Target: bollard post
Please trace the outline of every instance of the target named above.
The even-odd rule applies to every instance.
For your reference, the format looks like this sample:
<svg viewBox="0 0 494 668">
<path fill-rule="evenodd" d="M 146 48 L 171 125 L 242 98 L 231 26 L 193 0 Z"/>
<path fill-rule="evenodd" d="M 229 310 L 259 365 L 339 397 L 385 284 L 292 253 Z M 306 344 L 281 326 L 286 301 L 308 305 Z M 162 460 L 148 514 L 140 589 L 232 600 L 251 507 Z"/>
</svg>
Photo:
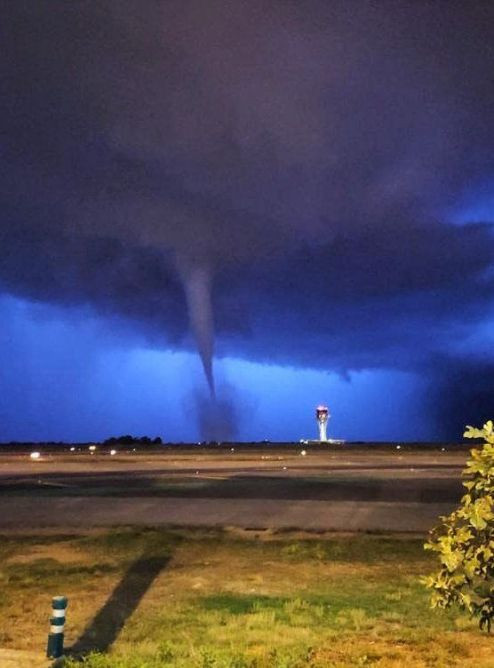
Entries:
<svg viewBox="0 0 494 668">
<path fill-rule="evenodd" d="M 57 596 L 52 598 L 52 615 L 50 621 L 50 632 L 48 636 L 47 655 L 48 658 L 60 658 L 63 654 L 65 617 L 68 600 L 66 596 Z"/>
</svg>

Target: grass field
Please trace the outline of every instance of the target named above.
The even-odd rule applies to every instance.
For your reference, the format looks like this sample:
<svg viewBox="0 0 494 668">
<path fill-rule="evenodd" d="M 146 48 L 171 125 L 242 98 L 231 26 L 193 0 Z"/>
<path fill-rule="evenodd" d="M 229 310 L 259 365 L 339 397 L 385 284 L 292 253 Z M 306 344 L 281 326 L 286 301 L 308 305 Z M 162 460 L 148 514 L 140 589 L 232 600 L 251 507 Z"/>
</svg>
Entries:
<svg viewBox="0 0 494 668">
<path fill-rule="evenodd" d="M 434 567 L 433 557 L 423 551 L 421 539 L 358 535 L 312 538 L 288 534 L 252 536 L 234 532 L 131 529 L 93 532 L 83 535 L 1 536 L 0 549 L 0 647 L 42 651 L 46 642 L 51 595 L 64 594 L 69 597 L 66 644 L 78 658 L 68 659 L 64 666 L 85 666 L 89 668 L 160 668 L 167 665 L 182 668 L 230 668 L 358 666 L 431 666 L 494 667 L 494 642 L 458 611 L 438 612 L 429 610 L 427 594 L 418 578 Z"/>
</svg>

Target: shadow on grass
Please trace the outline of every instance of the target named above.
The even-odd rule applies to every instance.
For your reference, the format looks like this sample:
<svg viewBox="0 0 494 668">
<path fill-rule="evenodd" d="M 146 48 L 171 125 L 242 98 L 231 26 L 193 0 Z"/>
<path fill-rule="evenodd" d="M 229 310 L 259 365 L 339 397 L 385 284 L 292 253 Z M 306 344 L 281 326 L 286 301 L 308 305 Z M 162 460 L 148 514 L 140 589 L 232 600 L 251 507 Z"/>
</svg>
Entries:
<svg viewBox="0 0 494 668">
<path fill-rule="evenodd" d="M 246 595 L 220 594 L 218 595 L 213 595 L 202 598 L 198 605 L 207 611 L 215 611 L 227 613 L 230 615 L 241 615 L 250 613 L 264 609 L 277 609 L 282 607 L 286 602 L 292 600 L 287 597 L 272 597 L 265 595 Z"/>
<path fill-rule="evenodd" d="M 69 649 L 68 654 L 74 658 L 80 657 L 92 651 L 105 652 L 113 643 L 124 626 L 127 620 L 137 608 L 142 598 L 160 573 L 170 560 L 170 556 L 143 556 L 132 564 L 114 590 L 105 604 L 99 611 L 74 645 Z"/>
</svg>

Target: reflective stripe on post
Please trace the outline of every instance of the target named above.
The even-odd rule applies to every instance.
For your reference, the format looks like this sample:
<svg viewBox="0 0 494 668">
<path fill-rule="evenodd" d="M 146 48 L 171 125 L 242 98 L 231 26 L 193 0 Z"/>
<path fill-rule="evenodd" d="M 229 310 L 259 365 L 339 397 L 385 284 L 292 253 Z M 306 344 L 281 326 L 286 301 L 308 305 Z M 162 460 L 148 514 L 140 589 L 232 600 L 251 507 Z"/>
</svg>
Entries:
<svg viewBox="0 0 494 668">
<path fill-rule="evenodd" d="M 48 658 L 58 658 L 63 655 L 64 633 L 66 609 L 68 604 L 68 599 L 63 596 L 57 596 L 52 599 L 52 615 L 50 621 L 50 631 L 48 636 L 47 655 Z"/>
</svg>

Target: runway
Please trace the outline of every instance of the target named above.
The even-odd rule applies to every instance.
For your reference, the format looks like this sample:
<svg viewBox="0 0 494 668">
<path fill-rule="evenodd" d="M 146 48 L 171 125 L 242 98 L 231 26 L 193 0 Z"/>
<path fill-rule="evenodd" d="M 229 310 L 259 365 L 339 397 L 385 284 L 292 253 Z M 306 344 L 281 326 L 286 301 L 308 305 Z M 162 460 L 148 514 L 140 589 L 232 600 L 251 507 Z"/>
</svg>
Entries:
<svg viewBox="0 0 494 668">
<path fill-rule="evenodd" d="M 171 448 L 153 453 L 126 451 L 111 457 L 107 451 L 91 455 L 85 450 L 73 452 L 52 450 L 44 453 L 39 461 L 30 461 L 28 453 L 0 456 L 0 530 L 15 530 L 50 528 L 84 528 L 100 526 L 140 525 L 225 527 L 264 530 L 427 532 L 436 522 L 439 515 L 447 514 L 457 505 L 462 493 L 460 477 L 468 452 L 465 448 L 359 447 L 334 446 L 326 449 L 301 446 L 250 448 L 236 445 L 229 448 Z"/>
</svg>

